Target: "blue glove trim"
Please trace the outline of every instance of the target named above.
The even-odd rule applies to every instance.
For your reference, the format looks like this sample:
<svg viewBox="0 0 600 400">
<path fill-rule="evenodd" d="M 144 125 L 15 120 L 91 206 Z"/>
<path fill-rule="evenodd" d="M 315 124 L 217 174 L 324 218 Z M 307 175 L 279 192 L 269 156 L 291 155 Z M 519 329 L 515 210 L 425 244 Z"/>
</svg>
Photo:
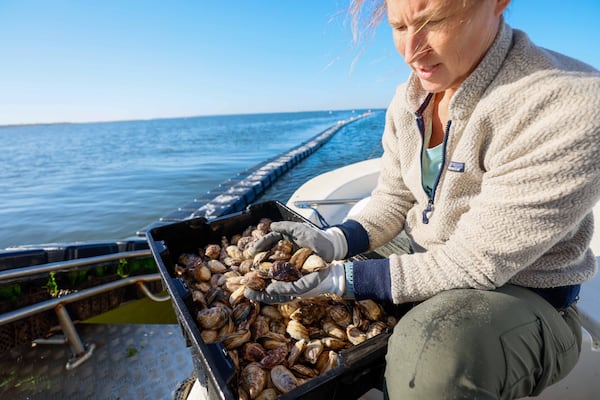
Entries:
<svg viewBox="0 0 600 400">
<path fill-rule="evenodd" d="M 343 231 L 347 241 L 348 252 L 346 258 L 362 253 L 368 250 L 370 241 L 366 230 L 360 223 L 350 218 L 340 225 L 334 225 Z"/>
<path fill-rule="evenodd" d="M 353 262 L 354 295 L 357 300 L 368 299 L 379 301 L 393 302 L 391 291 L 391 284 L 389 258 L 383 259 L 372 259 Z"/>
<path fill-rule="evenodd" d="M 353 267 L 353 263 L 351 262 L 346 262 L 345 264 L 344 262 L 345 276 L 346 280 L 345 281 L 345 292 L 344 297 L 347 298 L 353 298 L 355 297 L 354 290 Z"/>
</svg>

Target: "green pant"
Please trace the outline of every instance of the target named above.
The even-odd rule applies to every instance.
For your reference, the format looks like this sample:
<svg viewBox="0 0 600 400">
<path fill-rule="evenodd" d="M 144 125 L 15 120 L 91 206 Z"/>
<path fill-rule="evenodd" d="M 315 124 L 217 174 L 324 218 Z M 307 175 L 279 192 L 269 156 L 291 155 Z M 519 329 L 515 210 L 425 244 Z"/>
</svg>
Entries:
<svg viewBox="0 0 600 400">
<path fill-rule="evenodd" d="M 441 293 L 417 305 L 399 320 L 389 341 L 385 376 L 387 393 L 390 399 L 478 399 L 514 399 L 538 394 L 548 386 L 566 376 L 576 364 L 581 348 L 581 323 L 575 306 L 559 311 L 529 289 L 511 285 L 507 285 L 494 291 L 467 289 L 452 290 Z"/>
</svg>

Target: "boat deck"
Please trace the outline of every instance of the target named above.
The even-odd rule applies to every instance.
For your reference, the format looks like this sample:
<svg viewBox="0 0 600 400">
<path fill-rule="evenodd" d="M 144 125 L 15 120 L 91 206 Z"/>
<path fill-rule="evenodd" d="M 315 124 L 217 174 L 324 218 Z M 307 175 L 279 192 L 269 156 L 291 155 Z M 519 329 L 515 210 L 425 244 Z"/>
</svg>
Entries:
<svg viewBox="0 0 600 400">
<path fill-rule="evenodd" d="M 185 342 L 180 326 L 176 324 L 79 324 L 77 328 L 83 342 L 96 344 L 91 357 L 76 368 L 68 371 L 65 366 L 70 354 L 68 344 L 41 344 L 14 349 L 0 356 L 0 399 L 12 399 L 45 400 L 50 398 L 71 399 L 131 400 L 152 399 L 174 399 L 176 393 L 182 384 L 192 376 L 194 371 L 191 354 Z"/>
</svg>

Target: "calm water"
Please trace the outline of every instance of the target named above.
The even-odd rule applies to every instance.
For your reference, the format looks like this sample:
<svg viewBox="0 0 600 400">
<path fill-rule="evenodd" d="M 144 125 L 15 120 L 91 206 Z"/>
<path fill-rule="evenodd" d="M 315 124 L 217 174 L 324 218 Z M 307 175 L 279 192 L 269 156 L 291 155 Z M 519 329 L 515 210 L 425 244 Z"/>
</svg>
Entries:
<svg viewBox="0 0 600 400">
<path fill-rule="evenodd" d="M 0 249 L 16 245 L 95 240 L 115 240 L 133 236 L 136 231 L 197 197 L 245 169 L 289 150 L 341 120 L 359 114 L 349 111 L 336 111 L 222 116 L 105 123 L 43 125 L 16 127 L 0 127 L 0 144 Z M 324 146 L 285 175 L 257 201 L 273 199 L 285 202 L 297 187 L 310 177 L 346 164 L 381 155 L 380 138 L 383 130 L 384 112 L 379 110 L 372 116 L 349 125 L 342 129 Z"/>
</svg>

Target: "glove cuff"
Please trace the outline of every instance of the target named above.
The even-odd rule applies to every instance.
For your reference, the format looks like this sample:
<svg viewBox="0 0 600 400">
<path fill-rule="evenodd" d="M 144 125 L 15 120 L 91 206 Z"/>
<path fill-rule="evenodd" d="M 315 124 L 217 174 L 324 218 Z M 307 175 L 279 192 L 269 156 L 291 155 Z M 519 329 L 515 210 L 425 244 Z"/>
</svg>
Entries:
<svg viewBox="0 0 600 400">
<path fill-rule="evenodd" d="M 348 246 L 346 238 L 343 232 L 340 228 L 335 227 L 331 227 L 323 231 L 324 234 L 329 240 L 333 247 L 333 260 L 341 260 L 345 258 L 348 251 Z"/>
<path fill-rule="evenodd" d="M 340 263 L 332 263 L 329 268 L 331 269 L 332 285 L 330 291 L 328 292 L 333 293 L 339 296 L 344 296 L 346 288 L 346 277 L 344 264 Z"/>
<path fill-rule="evenodd" d="M 343 296 L 345 298 L 355 298 L 354 291 L 353 266 L 353 262 L 344 262 L 345 282 L 345 288 Z"/>
</svg>

